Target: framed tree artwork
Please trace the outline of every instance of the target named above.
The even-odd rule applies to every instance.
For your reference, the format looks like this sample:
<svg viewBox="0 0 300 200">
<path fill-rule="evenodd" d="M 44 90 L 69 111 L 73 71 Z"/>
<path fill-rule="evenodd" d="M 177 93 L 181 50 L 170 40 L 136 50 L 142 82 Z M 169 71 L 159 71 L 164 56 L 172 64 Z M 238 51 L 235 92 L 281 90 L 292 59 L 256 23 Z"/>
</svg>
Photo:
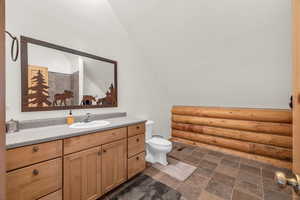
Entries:
<svg viewBox="0 0 300 200">
<path fill-rule="evenodd" d="M 45 93 L 48 94 L 48 79 L 48 68 L 47 67 L 35 66 L 29 65 L 28 68 L 28 94 L 27 98 L 31 98 L 29 97 L 32 96 L 37 92 L 33 89 L 31 89 L 37 85 L 37 83 L 34 77 L 36 77 L 40 72 L 40 77 L 41 75 L 43 79 L 43 83 L 47 88 L 45 88 Z M 33 103 L 28 102 L 28 106 L 31 107 L 38 107 L 38 105 Z M 49 106 L 50 100 L 46 105 L 46 103 L 39 106 Z M 29 101 L 33 99 L 28 99 Z"/>
</svg>

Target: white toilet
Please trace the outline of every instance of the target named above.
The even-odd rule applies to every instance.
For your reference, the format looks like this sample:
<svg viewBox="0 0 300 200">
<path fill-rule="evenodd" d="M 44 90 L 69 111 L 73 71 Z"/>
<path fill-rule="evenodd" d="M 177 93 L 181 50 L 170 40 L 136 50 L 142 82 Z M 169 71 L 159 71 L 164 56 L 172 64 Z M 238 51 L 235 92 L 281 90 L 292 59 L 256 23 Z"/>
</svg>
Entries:
<svg viewBox="0 0 300 200">
<path fill-rule="evenodd" d="M 167 153 L 171 152 L 172 148 L 172 143 L 169 141 L 163 138 L 158 136 L 153 136 L 152 138 L 152 134 L 154 122 L 152 121 L 147 121 L 146 124 L 146 135 L 145 133 L 146 141 L 146 161 L 152 163 L 159 163 L 163 165 L 167 165 L 168 164 L 167 159 Z"/>
</svg>

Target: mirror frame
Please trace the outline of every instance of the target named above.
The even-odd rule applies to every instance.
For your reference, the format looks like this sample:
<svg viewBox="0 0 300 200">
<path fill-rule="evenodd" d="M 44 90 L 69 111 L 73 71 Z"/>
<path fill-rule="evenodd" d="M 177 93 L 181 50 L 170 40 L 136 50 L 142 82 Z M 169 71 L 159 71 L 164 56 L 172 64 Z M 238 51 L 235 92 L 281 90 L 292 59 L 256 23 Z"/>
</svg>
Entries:
<svg viewBox="0 0 300 200">
<path fill-rule="evenodd" d="M 50 43 L 43 41 L 31 38 L 25 36 L 21 36 L 21 86 L 22 90 L 21 94 L 22 112 L 45 111 L 59 110 L 78 109 L 104 108 L 118 107 L 118 92 L 117 71 L 117 61 L 112 60 L 104 58 L 87 53 L 69 48 Z M 116 96 L 116 105 L 82 105 L 60 106 L 38 107 L 28 107 L 27 104 L 28 100 L 26 98 L 28 91 L 28 43 L 37 45 L 58 50 L 85 57 L 105 62 L 113 63 L 114 67 L 114 85 Z"/>
</svg>

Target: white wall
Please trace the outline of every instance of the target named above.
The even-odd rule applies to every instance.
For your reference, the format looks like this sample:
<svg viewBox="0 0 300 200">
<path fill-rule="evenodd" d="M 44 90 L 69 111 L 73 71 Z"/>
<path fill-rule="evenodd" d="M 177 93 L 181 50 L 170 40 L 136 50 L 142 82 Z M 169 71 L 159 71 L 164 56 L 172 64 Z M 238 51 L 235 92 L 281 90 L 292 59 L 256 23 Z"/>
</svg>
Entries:
<svg viewBox="0 0 300 200">
<path fill-rule="evenodd" d="M 205 0 L 191 0 L 187 1 L 177 0 L 148 0 L 147 2 L 138 0 L 109 0 L 109 1 L 133 40 L 139 47 L 151 66 L 155 66 L 156 70 L 168 92 L 165 96 L 168 106 L 168 114 L 172 105 L 232 106 L 237 107 L 282 108 L 288 108 L 289 98 L 291 94 L 291 49 L 291 1 L 287 0 L 223 0 L 219 1 Z"/>
<path fill-rule="evenodd" d="M 227 0 L 223 1 L 197 0 L 184 1 L 180 0 L 149 0 L 145 1 L 135 0 L 76 0 L 58 0 L 46 1 L 30 0 L 26 1 L 10 0 L 6 3 L 8 8 L 7 29 L 14 33 L 21 34 L 92 53 L 119 61 L 119 86 L 120 108 L 116 109 L 101 109 L 94 112 L 104 112 L 122 110 L 141 116 L 152 118 L 157 122 L 157 130 L 161 134 L 167 136 L 169 132 L 170 109 L 173 104 L 213 106 L 258 107 L 265 108 L 287 108 L 288 103 L 291 92 L 291 8 L 290 1 L 284 0 Z M 40 113 L 20 113 L 20 80 L 15 78 L 20 75 L 20 65 L 8 62 L 8 93 L 7 100 L 9 104 L 7 113 L 8 117 L 23 118 L 35 118 L 53 116 L 63 116 L 67 111 Z"/>
<path fill-rule="evenodd" d="M 25 1 L 13 0 L 9 0 L 6 4 L 6 29 L 19 36 L 23 35 L 50 42 L 56 44 L 79 50 L 118 61 L 119 101 L 119 108 L 111 108 L 88 110 L 93 113 L 103 113 L 119 111 L 127 111 L 129 115 L 144 118 L 149 118 L 159 122 L 161 120 L 160 114 L 155 110 L 160 110 L 161 103 L 158 98 L 153 98 L 153 96 L 160 96 L 164 93 L 158 90 L 158 82 L 155 78 L 151 69 L 147 65 L 137 49 L 130 40 L 127 33 L 113 12 L 109 4 L 106 0 L 53 0 L 49 1 L 29 0 Z M 7 56 L 7 69 L 6 73 L 7 93 L 6 97 L 7 105 L 7 119 L 13 118 L 20 120 L 37 119 L 51 117 L 59 117 L 66 116 L 68 111 L 54 111 L 21 113 L 21 103 L 20 60 L 16 63 L 11 62 L 8 54 Z M 85 114 L 87 110 L 75 110 L 74 115 Z M 7 52 L 9 52 L 9 45 L 7 45 Z M 6 43 L 10 43 L 9 38 Z M 157 129 L 163 126 L 159 125 Z"/>
</svg>

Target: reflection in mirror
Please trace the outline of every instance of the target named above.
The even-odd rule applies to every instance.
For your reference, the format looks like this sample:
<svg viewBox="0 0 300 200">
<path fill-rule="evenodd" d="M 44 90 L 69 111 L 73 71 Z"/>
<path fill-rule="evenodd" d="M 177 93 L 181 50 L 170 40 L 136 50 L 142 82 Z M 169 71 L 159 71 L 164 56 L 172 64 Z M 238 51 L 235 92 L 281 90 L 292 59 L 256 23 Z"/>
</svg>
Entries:
<svg viewBox="0 0 300 200">
<path fill-rule="evenodd" d="M 27 78 L 23 79 L 23 111 L 44 110 L 51 110 L 75 108 L 104 107 L 117 107 L 116 73 L 116 62 L 112 61 L 73 50 L 65 48 L 66 52 L 56 48 L 49 48 L 49 44 L 55 47 L 64 48 L 47 43 L 45 45 L 35 44 L 33 38 L 33 43 L 26 43 L 27 65 L 22 60 L 22 66 L 23 72 L 27 72 Z M 24 37 L 21 44 L 24 50 Z M 29 38 L 25 38 L 27 42 Z M 25 71 L 23 68 L 26 66 Z"/>
</svg>

